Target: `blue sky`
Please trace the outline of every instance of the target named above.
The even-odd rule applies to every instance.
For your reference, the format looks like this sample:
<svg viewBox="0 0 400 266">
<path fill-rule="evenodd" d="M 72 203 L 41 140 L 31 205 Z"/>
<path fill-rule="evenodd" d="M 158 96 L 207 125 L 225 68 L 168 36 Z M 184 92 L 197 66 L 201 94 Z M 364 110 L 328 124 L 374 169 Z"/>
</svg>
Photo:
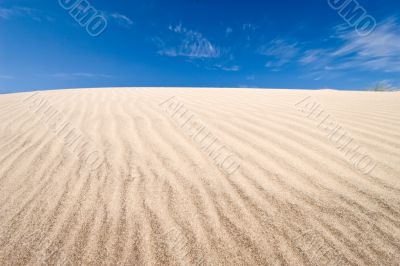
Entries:
<svg viewBox="0 0 400 266">
<path fill-rule="evenodd" d="M 368 36 L 359 36 L 354 25 L 342 18 L 337 10 L 331 8 L 327 0 L 234 1 L 202 0 L 148 0 L 144 1 L 128 0 L 87 0 L 107 22 L 107 29 L 97 37 L 92 36 L 60 5 L 59 0 L 0 0 L 0 93 L 33 90 L 86 87 L 154 86 L 237 87 L 295 88 L 314 89 L 324 88 L 347 89 L 365 89 L 381 81 L 400 87 L 400 2 L 396 0 L 358 0 L 367 14 L 378 23 Z"/>
</svg>

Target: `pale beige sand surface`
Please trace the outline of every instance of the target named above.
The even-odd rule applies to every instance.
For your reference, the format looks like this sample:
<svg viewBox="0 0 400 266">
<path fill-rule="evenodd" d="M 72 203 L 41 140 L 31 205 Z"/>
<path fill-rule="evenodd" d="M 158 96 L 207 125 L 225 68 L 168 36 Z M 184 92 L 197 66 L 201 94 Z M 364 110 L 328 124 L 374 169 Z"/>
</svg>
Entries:
<svg viewBox="0 0 400 266">
<path fill-rule="evenodd" d="M 293 90 L 116 88 L 67 90 L 0 95 L 0 265 L 321 265 L 400 265 L 400 92 L 351 92 L 327 90 L 315 91 Z M 370 157 L 377 165 L 366 175 L 352 163 L 305 110 L 316 102 Z M 230 175 L 193 138 L 178 119 L 181 113 L 170 111 L 180 103 L 202 126 L 234 155 L 239 168 Z M 82 153 L 103 161 L 97 168 L 82 158 Z M 305 99 L 311 102 L 307 105 L 297 104 Z"/>
</svg>

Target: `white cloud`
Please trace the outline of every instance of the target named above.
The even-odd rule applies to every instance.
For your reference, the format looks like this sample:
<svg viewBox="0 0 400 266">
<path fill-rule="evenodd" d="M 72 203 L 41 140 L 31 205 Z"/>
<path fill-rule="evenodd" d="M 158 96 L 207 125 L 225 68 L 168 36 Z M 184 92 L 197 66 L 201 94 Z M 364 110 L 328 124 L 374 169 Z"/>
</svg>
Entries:
<svg viewBox="0 0 400 266">
<path fill-rule="evenodd" d="M 169 25 L 168 29 L 171 31 L 175 32 L 176 33 L 180 33 L 185 29 L 183 28 L 181 23 L 178 24 L 174 26 L 170 25 Z"/>
<path fill-rule="evenodd" d="M 366 69 L 373 70 L 379 70 L 387 72 L 393 72 L 400 71 L 400 26 L 394 18 L 389 18 L 377 26 L 377 28 L 369 36 L 361 37 L 354 32 L 350 31 L 339 35 L 338 37 L 345 42 L 342 46 L 337 49 L 330 54 L 331 57 L 349 57 L 349 62 L 357 64 Z"/>
<path fill-rule="evenodd" d="M 251 31 L 255 31 L 257 28 L 257 26 L 253 24 L 249 23 L 245 23 L 242 25 L 242 29 L 245 31 L 247 30 Z"/>
<path fill-rule="evenodd" d="M 174 26 L 169 26 L 168 29 L 172 32 L 178 35 L 178 44 L 174 46 L 168 45 L 164 41 L 159 38 L 155 38 L 156 43 L 159 47 L 158 53 L 162 55 L 174 57 L 178 56 L 187 57 L 194 59 L 207 58 L 216 58 L 220 57 L 221 52 L 217 46 L 213 44 L 199 32 L 191 30 L 186 29 L 180 24 Z"/>
<path fill-rule="evenodd" d="M 227 27 L 225 32 L 225 36 L 229 36 L 233 31 L 234 30 L 230 27 Z"/>
<path fill-rule="evenodd" d="M 80 78 L 90 78 L 94 79 L 103 78 L 111 78 L 111 76 L 110 75 L 91 73 L 81 72 L 78 72 L 74 73 L 59 73 L 47 75 L 41 75 L 44 76 L 56 78 L 63 78 L 67 79 Z"/>
<path fill-rule="evenodd" d="M 400 49 L 400 29 L 395 20 L 392 18 L 387 20 L 377 27 L 375 31 L 371 33 L 371 35 L 365 37 L 361 37 L 352 31 L 339 35 L 339 37 L 346 42 L 346 43 L 332 54 L 334 56 L 340 56 L 352 53 L 356 53 L 362 56 L 375 57 L 383 57 L 395 55 L 399 53 Z"/>
<path fill-rule="evenodd" d="M 297 43 L 292 43 L 288 41 L 281 39 L 273 39 L 269 44 L 261 46 L 258 50 L 259 54 L 269 57 L 270 59 L 265 65 L 266 67 L 271 68 L 278 68 L 288 63 L 297 56 L 300 50 Z"/>
<path fill-rule="evenodd" d="M 240 66 L 235 65 L 231 66 L 227 66 L 219 64 L 216 64 L 215 67 L 222 70 L 230 72 L 236 72 L 240 70 Z"/>
<path fill-rule="evenodd" d="M 107 14 L 106 16 L 109 18 L 113 19 L 120 25 L 126 27 L 130 27 L 134 23 L 130 18 L 125 15 L 115 12 L 116 13 Z"/>
<path fill-rule="evenodd" d="M 297 43 L 289 43 L 288 41 L 281 39 L 274 39 L 267 45 L 260 47 L 259 52 L 263 55 L 271 56 L 276 57 L 289 57 L 291 58 L 295 56 L 299 52 L 299 48 L 297 47 Z"/>
<path fill-rule="evenodd" d="M 41 22 L 43 17 L 44 18 L 48 20 L 52 20 L 52 18 L 47 16 L 43 16 L 42 12 L 39 11 L 39 10 L 27 7 L 23 7 L 17 6 L 18 7 L 6 8 L 0 8 L 0 19 L 4 19 L 7 20 L 16 17 L 28 17 L 32 19 Z"/>
<path fill-rule="evenodd" d="M 0 79 L 14 79 L 14 77 L 13 76 L 5 75 L 0 75 Z"/>
<path fill-rule="evenodd" d="M 316 49 L 314 50 L 308 50 L 304 52 L 304 54 L 299 60 L 300 63 L 305 65 L 308 64 L 313 63 L 321 59 L 321 56 L 323 56 L 325 52 L 324 50 L 320 49 Z"/>
<path fill-rule="evenodd" d="M 331 38 L 342 43 L 335 48 L 319 49 L 305 51 L 303 56 L 298 61 L 304 65 L 309 65 L 315 69 L 323 69 L 333 71 L 340 71 L 357 68 L 371 71 L 392 72 L 396 72 L 400 71 L 400 27 L 395 18 L 389 18 L 378 25 L 372 33 L 367 36 L 359 36 L 354 30 L 340 26 L 335 28 L 335 34 Z"/>
<path fill-rule="evenodd" d="M 8 19 L 12 16 L 15 15 L 15 10 L 4 8 L 0 8 L 0 18 L 4 19 Z"/>
</svg>

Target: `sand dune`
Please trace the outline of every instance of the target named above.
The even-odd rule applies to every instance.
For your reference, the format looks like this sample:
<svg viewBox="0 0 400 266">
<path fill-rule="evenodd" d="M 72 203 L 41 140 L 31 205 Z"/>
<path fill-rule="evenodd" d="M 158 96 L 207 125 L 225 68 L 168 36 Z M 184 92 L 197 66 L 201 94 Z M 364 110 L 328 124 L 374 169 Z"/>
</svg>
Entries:
<svg viewBox="0 0 400 266">
<path fill-rule="evenodd" d="M 0 95 L 0 265 L 306 265 L 400 265 L 400 92 L 367 92 L 231 89 L 203 89 L 123 88 L 67 90 Z"/>
</svg>

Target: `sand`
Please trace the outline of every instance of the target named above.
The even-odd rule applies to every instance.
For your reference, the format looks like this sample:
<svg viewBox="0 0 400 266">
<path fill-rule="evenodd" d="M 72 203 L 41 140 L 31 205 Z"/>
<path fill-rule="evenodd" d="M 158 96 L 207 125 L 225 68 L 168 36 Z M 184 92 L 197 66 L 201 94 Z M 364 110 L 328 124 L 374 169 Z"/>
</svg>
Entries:
<svg viewBox="0 0 400 266">
<path fill-rule="evenodd" d="M 314 91 L 296 90 L 124 88 L 66 90 L 0 95 L 0 265 L 294 265 L 400 265 L 400 92 L 351 92 L 328 90 Z"/>
</svg>

